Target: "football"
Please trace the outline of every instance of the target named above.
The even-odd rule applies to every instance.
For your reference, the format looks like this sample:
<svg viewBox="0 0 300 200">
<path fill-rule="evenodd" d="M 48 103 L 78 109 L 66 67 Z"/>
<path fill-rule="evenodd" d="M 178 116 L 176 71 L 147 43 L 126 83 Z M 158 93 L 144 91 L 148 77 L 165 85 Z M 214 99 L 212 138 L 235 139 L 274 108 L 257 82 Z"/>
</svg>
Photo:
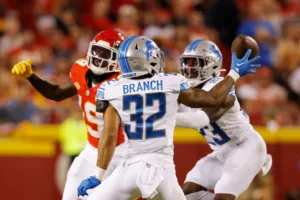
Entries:
<svg viewBox="0 0 300 200">
<path fill-rule="evenodd" d="M 251 54 L 249 58 L 252 58 L 258 55 L 259 55 L 259 48 L 257 42 L 251 37 L 247 35 L 240 35 L 236 37 L 231 46 L 231 53 L 236 52 L 236 57 L 239 59 L 243 58 L 243 57 L 249 48 L 250 49 L 252 50 Z"/>
</svg>

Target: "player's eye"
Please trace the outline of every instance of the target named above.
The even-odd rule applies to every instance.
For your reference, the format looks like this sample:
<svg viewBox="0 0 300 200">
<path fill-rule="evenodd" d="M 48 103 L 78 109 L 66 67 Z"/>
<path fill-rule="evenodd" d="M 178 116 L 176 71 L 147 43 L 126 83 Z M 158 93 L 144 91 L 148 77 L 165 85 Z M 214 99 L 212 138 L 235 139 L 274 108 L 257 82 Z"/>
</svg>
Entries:
<svg viewBox="0 0 300 200">
<path fill-rule="evenodd" d="M 107 66 L 109 65 L 108 61 L 103 60 L 103 61 L 100 67 L 103 68 L 109 67 Z"/>
<path fill-rule="evenodd" d="M 94 45 L 93 47 L 92 45 L 92 51 L 91 51 L 93 56 L 96 56 L 100 58 L 106 59 L 110 59 L 111 57 L 111 50 L 107 49 L 103 47 Z"/>
<path fill-rule="evenodd" d="M 92 58 L 92 61 L 93 65 L 97 66 L 98 68 L 100 65 L 102 60 L 97 58 Z"/>
<path fill-rule="evenodd" d="M 110 52 L 104 51 L 100 51 L 99 55 L 101 55 L 98 57 L 103 58 L 108 58 L 106 59 L 110 58 Z"/>
<path fill-rule="evenodd" d="M 198 63 L 197 58 L 183 58 L 183 62 L 186 67 L 197 67 Z"/>
</svg>

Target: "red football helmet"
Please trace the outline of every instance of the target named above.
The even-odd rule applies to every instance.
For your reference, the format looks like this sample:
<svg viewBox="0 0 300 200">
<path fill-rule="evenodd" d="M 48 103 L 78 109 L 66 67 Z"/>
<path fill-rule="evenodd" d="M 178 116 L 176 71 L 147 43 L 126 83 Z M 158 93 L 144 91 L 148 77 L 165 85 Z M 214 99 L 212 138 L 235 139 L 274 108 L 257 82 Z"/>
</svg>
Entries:
<svg viewBox="0 0 300 200">
<path fill-rule="evenodd" d="M 119 32 L 114 30 L 106 30 L 99 33 L 98 33 L 90 43 L 88 52 L 87 56 L 88 66 L 94 74 L 98 74 L 97 75 L 109 72 L 118 71 L 119 69 L 118 65 L 117 64 L 117 52 L 119 47 L 124 40 L 124 39 L 123 35 Z"/>
</svg>

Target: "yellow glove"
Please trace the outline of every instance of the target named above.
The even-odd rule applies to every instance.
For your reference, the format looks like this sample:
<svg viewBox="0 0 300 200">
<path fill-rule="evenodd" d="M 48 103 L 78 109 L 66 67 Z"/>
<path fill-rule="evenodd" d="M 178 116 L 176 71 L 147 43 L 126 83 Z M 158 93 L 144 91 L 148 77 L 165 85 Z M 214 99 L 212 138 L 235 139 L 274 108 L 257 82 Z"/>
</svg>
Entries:
<svg viewBox="0 0 300 200">
<path fill-rule="evenodd" d="M 22 77 L 27 79 L 28 78 L 33 74 L 31 63 L 31 61 L 29 58 L 27 61 L 23 61 L 19 62 L 13 66 L 12 70 L 12 74 L 18 75 Z"/>
</svg>

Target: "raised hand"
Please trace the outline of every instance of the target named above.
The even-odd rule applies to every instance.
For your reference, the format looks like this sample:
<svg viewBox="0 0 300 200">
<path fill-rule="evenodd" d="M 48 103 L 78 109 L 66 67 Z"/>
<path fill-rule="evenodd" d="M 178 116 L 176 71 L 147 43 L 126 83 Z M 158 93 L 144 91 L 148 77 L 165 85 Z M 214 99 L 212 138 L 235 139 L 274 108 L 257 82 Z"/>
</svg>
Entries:
<svg viewBox="0 0 300 200">
<path fill-rule="evenodd" d="M 13 66 L 12 70 L 12 74 L 20 76 L 27 79 L 28 78 L 33 74 L 31 63 L 31 61 L 29 58 L 27 61 L 23 61 L 19 62 Z"/>
<path fill-rule="evenodd" d="M 240 75 L 238 76 L 243 76 L 247 74 L 256 74 L 255 68 L 259 68 L 262 66 L 259 64 L 252 64 L 260 58 L 260 56 L 257 56 L 249 60 L 248 59 L 251 54 L 251 49 L 248 49 L 248 50 L 243 58 L 239 59 L 236 56 L 236 52 L 232 53 L 232 55 L 231 70 L 235 70 L 234 71 Z"/>
</svg>

